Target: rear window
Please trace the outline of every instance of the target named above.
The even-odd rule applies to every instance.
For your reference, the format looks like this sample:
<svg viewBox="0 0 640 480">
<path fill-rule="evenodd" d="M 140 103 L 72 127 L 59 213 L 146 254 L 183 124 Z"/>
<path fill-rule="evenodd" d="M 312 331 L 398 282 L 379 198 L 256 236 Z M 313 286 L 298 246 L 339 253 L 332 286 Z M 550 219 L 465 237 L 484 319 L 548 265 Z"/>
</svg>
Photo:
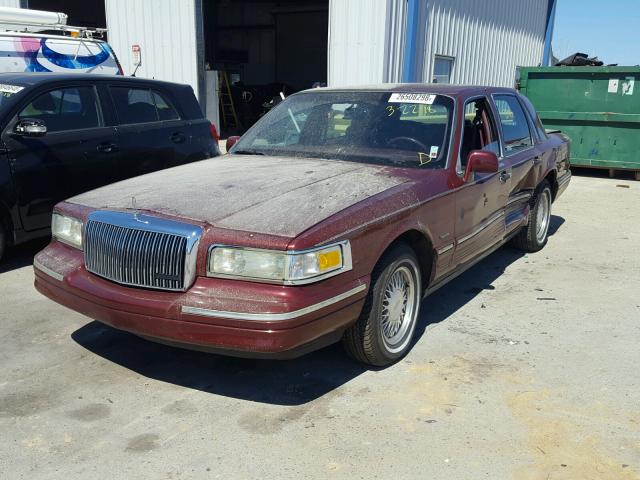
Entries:
<svg viewBox="0 0 640 480">
<path fill-rule="evenodd" d="M 179 114 L 166 98 L 159 92 L 151 89 L 147 89 L 124 87 L 111 87 L 111 91 L 120 124 L 135 124 L 180 119 Z"/>
</svg>

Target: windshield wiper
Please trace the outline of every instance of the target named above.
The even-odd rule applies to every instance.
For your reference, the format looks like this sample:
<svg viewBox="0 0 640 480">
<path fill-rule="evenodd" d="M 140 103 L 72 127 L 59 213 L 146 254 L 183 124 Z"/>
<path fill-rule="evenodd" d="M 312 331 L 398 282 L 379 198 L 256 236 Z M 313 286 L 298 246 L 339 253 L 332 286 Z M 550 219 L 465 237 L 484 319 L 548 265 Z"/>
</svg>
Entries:
<svg viewBox="0 0 640 480">
<path fill-rule="evenodd" d="M 265 153 L 253 150 L 235 150 L 237 151 L 233 151 L 233 154 L 252 155 L 265 155 Z"/>
</svg>

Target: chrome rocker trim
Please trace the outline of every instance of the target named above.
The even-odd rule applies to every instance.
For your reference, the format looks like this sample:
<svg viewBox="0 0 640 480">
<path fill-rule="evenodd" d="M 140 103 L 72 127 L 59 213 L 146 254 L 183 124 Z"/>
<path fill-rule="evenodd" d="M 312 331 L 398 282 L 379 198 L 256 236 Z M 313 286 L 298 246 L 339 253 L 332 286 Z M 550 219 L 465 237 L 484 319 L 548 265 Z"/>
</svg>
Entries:
<svg viewBox="0 0 640 480">
<path fill-rule="evenodd" d="M 316 311 L 339 302 L 347 298 L 363 291 L 367 288 L 367 284 L 362 284 L 356 287 L 334 297 L 301 309 L 284 313 L 252 313 L 236 312 L 206 309 L 197 307 L 182 306 L 181 311 L 184 314 L 197 315 L 201 316 L 251 321 L 282 321 L 294 319 L 299 317 Z"/>
<path fill-rule="evenodd" d="M 483 222 L 481 226 L 474 231 L 467 235 L 459 239 L 457 243 L 459 245 L 467 241 L 481 232 L 490 226 L 496 221 L 501 220 L 499 219 L 504 219 L 505 215 L 504 210 L 496 213 Z"/>
</svg>

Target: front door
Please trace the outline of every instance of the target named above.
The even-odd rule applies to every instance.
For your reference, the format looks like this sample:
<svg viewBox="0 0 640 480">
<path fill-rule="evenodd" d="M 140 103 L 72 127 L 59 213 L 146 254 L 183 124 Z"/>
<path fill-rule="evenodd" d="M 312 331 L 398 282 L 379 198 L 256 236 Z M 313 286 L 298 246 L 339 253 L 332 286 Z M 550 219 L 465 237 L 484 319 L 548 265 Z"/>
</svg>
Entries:
<svg viewBox="0 0 640 480">
<path fill-rule="evenodd" d="M 467 263 L 487 250 L 503 239 L 505 230 L 504 208 L 510 184 L 510 167 L 502 162 L 498 173 L 475 173 L 456 193 L 456 218 L 455 223 L 456 245 L 454 255 L 454 266 Z M 465 172 L 469 155 L 473 150 L 489 150 L 499 155 L 500 147 L 496 125 L 487 98 L 483 96 L 470 100 L 465 104 L 463 133 L 462 137 L 458 172 L 461 176 Z"/>
<path fill-rule="evenodd" d="M 71 86 L 40 93 L 28 101 L 2 133 L 2 139 L 6 148 L 16 188 L 22 224 L 25 230 L 32 231 L 49 227 L 53 206 L 60 201 L 77 194 L 111 182 L 115 175 L 119 155 L 116 149 L 110 147 L 114 142 L 115 128 L 103 126 L 94 86 Z M 18 121 L 27 118 L 41 119 L 47 127 L 47 133 L 41 137 L 30 137 L 15 133 L 15 126 Z"/>
</svg>

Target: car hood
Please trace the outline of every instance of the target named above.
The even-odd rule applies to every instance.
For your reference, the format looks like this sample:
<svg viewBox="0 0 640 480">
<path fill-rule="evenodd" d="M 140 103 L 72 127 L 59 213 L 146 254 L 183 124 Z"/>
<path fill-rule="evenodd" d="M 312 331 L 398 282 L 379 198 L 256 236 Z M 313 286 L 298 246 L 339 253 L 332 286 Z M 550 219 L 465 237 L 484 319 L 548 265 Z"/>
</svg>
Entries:
<svg viewBox="0 0 640 480">
<path fill-rule="evenodd" d="M 266 156 L 226 155 L 145 175 L 94 190 L 71 198 L 69 202 L 97 209 L 130 209 L 150 211 L 208 223 L 221 228 L 289 237 L 294 237 L 332 215 L 362 200 L 405 182 L 407 178 L 394 174 L 392 169 L 386 167 L 334 160 Z"/>
</svg>

